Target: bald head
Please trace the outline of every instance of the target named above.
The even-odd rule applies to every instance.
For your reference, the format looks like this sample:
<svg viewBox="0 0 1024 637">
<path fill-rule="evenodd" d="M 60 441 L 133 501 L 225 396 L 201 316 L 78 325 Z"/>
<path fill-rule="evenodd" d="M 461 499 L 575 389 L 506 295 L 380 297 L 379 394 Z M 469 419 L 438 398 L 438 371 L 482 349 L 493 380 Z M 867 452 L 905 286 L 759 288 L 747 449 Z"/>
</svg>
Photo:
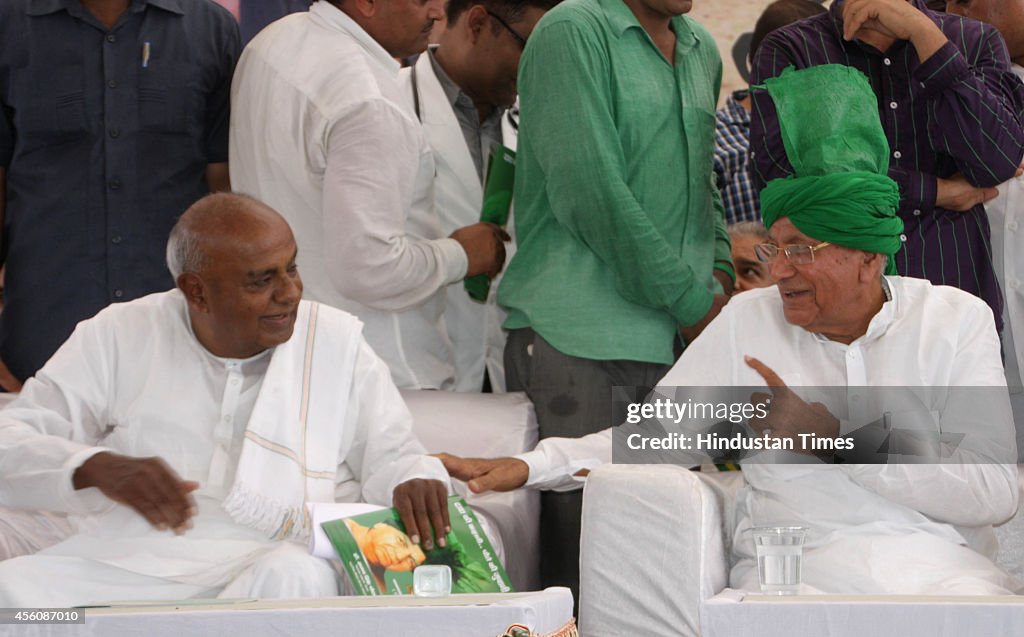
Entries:
<svg viewBox="0 0 1024 637">
<path fill-rule="evenodd" d="M 302 284 L 296 263 L 297 251 L 294 238 L 286 220 L 263 203 L 243 195 L 220 193 L 204 197 L 186 211 L 172 230 L 167 249 L 168 265 L 188 305 L 193 332 L 203 346 L 218 357 L 246 358 L 287 341 L 291 336 L 302 291 Z"/>
<path fill-rule="evenodd" d="M 231 193 L 215 193 L 203 197 L 186 210 L 171 231 L 167 247 L 167 265 L 175 281 L 184 273 L 199 273 L 208 265 L 211 255 L 221 249 L 239 248 L 249 243 L 263 232 L 283 226 L 287 228 L 287 222 L 275 211 L 265 204 L 249 196 Z"/>
</svg>

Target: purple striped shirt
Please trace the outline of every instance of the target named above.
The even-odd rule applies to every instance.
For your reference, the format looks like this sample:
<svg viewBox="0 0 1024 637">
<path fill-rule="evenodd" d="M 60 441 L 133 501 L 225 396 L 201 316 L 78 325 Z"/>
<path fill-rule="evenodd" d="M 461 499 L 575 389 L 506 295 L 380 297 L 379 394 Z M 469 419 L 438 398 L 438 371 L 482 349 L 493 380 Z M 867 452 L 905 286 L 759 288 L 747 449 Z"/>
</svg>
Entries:
<svg viewBox="0 0 1024 637">
<path fill-rule="evenodd" d="M 762 42 L 753 67 L 752 85 L 778 75 L 788 66 L 802 68 L 831 63 L 847 64 L 866 74 L 877 96 L 881 119 L 891 150 L 889 176 L 899 184 L 901 195 L 899 213 L 904 222 L 903 248 L 896 256 L 897 269 L 903 275 L 926 278 L 937 284 L 953 285 L 983 298 L 991 307 L 1001 330 L 1002 299 L 991 261 L 990 229 L 983 207 L 979 204 L 966 214 L 936 207 L 936 177 L 947 178 L 960 171 L 974 185 L 992 187 L 1013 176 L 1024 155 L 1024 84 L 1012 73 L 1005 44 L 994 27 L 962 17 L 928 11 L 923 0 L 910 1 L 934 20 L 950 41 L 921 64 L 912 43 L 899 40 L 883 53 L 859 41 L 845 41 L 842 35 L 841 0 L 835 1 L 829 12 L 774 31 Z M 793 173 L 786 157 L 774 106 L 766 91 L 754 91 L 751 131 L 751 173 L 758 192 L 766 181 Z"/>
</svg>

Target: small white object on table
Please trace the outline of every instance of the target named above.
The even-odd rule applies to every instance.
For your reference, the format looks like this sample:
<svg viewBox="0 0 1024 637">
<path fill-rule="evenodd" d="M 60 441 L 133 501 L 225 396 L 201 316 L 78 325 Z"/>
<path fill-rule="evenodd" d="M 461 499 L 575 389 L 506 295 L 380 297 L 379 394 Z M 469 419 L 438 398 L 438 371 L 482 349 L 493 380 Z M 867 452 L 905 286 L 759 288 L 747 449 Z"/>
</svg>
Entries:
<svg viewBox="0 0 1024 637">
<path fill-rule="evenodd" d="M 863 637 L 868 636 L 931 637 L 939 635 L 1019 635 L 1024 622 L 1024 596 L 863 596 L 817 595 L 771 596 L 730 589 L 726 589 L 700 606 L 701 637 L 732 637 L 747 634 L 755 627 L 758 637 Z"/>
<path fill-rule="evenodd" d="M 569 588 L 553 587 L 542 591 L 521 593 L 457 595 L 435 598 L 404 596 L 348 597 L 296 600 L 190 600 L 179 602 L 156 602 L 150 605 L 135 602 L 104 608 L 86 608 L 84 624 L 50 625 L 0 625 L 0 636 L 51 635 L 62 637 L 84 635 L 145 635 L 149 637 L 215 636 L 240 635 L 251 637 L 290 635 L 318 635 L 450 637 L 497 637 L 514 624 L 524 625 L 537 635 L 555 635 L 572 621 L 573 599 Z"/>
</svg>

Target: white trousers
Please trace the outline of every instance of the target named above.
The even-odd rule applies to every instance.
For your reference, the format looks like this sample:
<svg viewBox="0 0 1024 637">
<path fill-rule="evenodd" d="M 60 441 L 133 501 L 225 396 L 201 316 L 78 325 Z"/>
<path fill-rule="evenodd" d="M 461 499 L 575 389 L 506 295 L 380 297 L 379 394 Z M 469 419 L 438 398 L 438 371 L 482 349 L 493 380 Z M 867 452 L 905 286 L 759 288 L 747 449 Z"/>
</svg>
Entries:
<svg viewBox="0 0 1024 637">
<path fill-rule="evenodd" d="M 291 598 L 336 596 L 338 592 L 338 576 L 326 560 L 310 556 L 304 546 L 289 542 L 280 542 L 245 565 L 226 586 L 211 589 L 170 579 L 141 574 L 85 558 L 42 554 L 20 557 L 0 562 L 0 607 L 63 607 L 116 601 L 177 600 L 189 598 Z"/>
</svg>

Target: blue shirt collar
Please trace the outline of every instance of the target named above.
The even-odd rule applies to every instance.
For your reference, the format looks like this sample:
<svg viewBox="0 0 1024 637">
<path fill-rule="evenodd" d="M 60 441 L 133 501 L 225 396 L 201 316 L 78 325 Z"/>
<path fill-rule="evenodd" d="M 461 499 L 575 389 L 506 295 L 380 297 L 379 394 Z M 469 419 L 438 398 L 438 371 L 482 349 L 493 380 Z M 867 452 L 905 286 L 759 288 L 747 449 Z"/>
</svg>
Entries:
<svg viewBox="0 0 1024 637">
<path fill-rule="evenodd" d="M 724 117 L 727 122 L 749 126 L 751 118 L 749 112 L 738 102 L 749 94 L 749 90 L 739 90 L 734 92 L 728 97 L 724 107 Z"/>
</svg>

